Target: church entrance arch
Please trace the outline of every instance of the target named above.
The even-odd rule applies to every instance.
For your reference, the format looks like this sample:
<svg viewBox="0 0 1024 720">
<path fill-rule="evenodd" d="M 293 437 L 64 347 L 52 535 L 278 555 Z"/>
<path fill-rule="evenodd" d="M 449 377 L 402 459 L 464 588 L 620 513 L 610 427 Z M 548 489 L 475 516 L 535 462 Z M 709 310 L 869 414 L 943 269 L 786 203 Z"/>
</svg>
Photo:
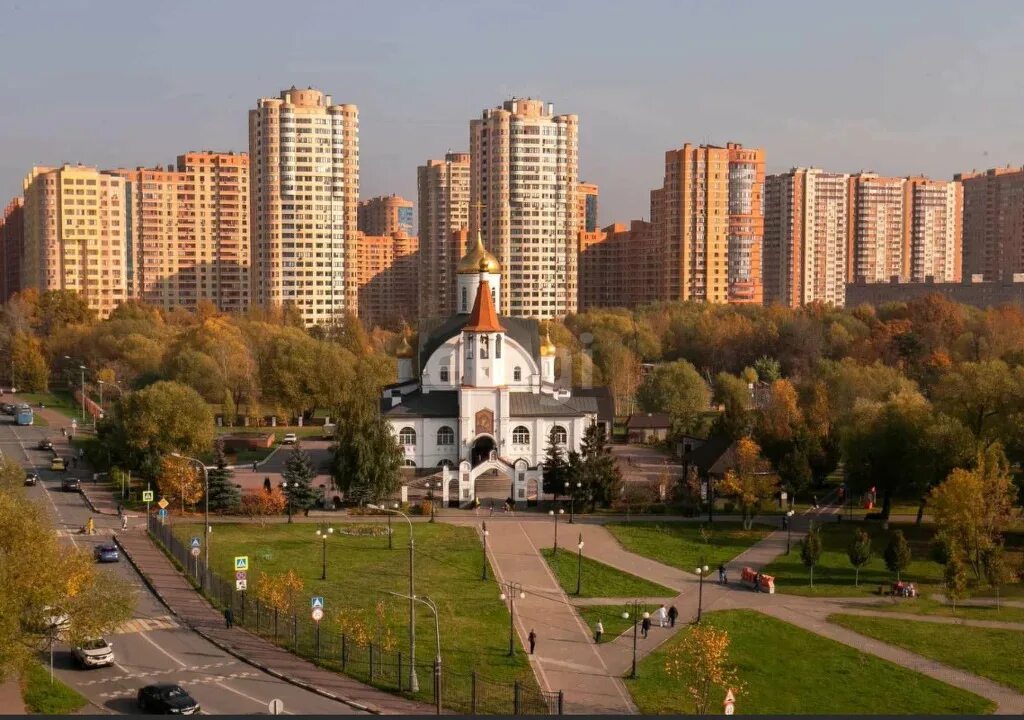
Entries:
<svg viewBox="0 0 1024 720">
<path fill-rule="evenodd" d="M 493 437 L 489 435 L 480 435 L 473 443 L 471 447 L 471 464 L 475 466 L 491 458 L 491 453 L 496 450 L 496 445 Z"/>
</svg>

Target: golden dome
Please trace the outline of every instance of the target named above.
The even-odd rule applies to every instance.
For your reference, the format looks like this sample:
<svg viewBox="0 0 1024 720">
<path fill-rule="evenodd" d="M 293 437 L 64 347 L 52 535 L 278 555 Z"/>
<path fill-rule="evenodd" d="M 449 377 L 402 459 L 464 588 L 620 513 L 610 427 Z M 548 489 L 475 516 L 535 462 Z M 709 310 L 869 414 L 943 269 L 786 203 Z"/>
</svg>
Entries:
<svg viewBox="0 0 1024 720">
<path fill-rule="evenodd" d="M 410 344 L 409 345 L 407 334 L 403 332 L 401 342 L 396 350 L 396 357 L 400 359 L 410 359 L 414 357 L 414 352 Z"/>
<path fill-rule="evenodd" d="M 502 270 L 497 259 L 494 255 L 487 251 L 483 244 L 481 234 L 478 232 L 476 243 L 474 247 L 462 258 L 458 265 L 457 270 L 457 274 L 476 274 L 482 272 L 497 274 Z"/>
<path fill-rule="evenodd" d="M 550 338 L 549 326 L 545 326 L 545 336 L 540 347 L 540 355 L 543 357 L 556 355 L 556 347 Z"/>
</svg>

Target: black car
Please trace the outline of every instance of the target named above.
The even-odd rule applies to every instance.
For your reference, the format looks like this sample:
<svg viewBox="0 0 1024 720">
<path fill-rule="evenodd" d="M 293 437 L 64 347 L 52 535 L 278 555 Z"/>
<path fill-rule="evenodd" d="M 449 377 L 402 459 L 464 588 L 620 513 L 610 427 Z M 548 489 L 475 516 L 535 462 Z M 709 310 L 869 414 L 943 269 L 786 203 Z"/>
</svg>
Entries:
<svg viewBox="0 0 1024 720">
<path fill-rule="evenodd" d="M 39 440 L 37 447 L 38 450 L 53 450 L 53 443 L 49 440 L 45 438 Z"/>
<path fill-rule="evenodd" d="M 35 486 L 39 479 L 38 475 L 34 473 L 27 473 L 24 480 L 24 486 Z"/>
<path fill-rule="evenodd" d="M 0 404 L 0 411 L 7 415 L 15 415 L 15 406 L 9 403 Z"/>
<path fill-rule="evenodd" d="M 79 478 L 63 478 L 61 486 L 62 491 L 69 492 L 77 492 L 81 490 Z"/>
<path fill-rule="evenodd" d="M 170 684 L 155 684 L 143 687 L 138 691 L 137 700 L 138 707 L 144 711 L 161 714 L 181 714 L 188 715 L 197 713 L 200 709 L 199 704 L 178 685 Z"/>
</svg>

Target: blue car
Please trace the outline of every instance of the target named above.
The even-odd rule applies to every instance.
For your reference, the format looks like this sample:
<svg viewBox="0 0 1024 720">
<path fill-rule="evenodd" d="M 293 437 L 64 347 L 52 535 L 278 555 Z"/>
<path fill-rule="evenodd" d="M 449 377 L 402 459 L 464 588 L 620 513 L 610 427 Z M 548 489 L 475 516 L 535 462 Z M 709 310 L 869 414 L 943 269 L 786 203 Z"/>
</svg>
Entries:
<svg viewBox="0 0 1024 720">
<path fill-rule="evenodd" d="M 97 546 L 94 550 L 94 557 L 97 562 L 119 562 L 119 552 L 117 546 L 110 544 L 103 544 Z"/>
</svg>

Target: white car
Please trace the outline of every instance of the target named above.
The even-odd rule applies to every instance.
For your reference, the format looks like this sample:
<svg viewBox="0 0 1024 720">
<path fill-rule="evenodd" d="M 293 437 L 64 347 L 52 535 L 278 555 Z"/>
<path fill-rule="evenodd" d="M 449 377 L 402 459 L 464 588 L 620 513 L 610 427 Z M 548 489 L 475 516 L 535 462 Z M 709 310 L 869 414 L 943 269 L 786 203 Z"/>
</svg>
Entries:
<svg viewBox="0 0 1024 720">
<path fill-rule="evenodd" d="M 111 644 L 101 637 L 86 642 L 72 649 L 72 656 L 79 665 L 85 668 L 108 666 L 114 664 L 114 655 Z"/>
<path fill-rule="evenodd" d="M 295 444 L 298 439 L 296 433 L 288 433 L 283 436 L 282 444 Z"/>
</svg>

